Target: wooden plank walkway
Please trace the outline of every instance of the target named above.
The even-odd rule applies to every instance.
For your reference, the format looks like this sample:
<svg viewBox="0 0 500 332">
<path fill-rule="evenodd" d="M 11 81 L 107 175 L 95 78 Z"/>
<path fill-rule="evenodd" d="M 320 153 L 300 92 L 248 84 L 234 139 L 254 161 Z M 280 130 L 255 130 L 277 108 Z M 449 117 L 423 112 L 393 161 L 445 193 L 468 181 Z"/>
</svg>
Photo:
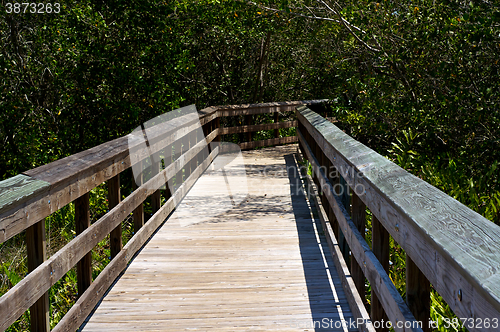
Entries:
<svg viewBox="0 0 500 332">
<path fill-rule="evenodd" d="M 308 201 L 300 190 L 302 186 L 296 170 L 295 152 L 297 144 L 278 147 L 242 152 L 243 158 L 235 158 L 221 170 L 212 169 L 202 176 L 168 220 L 140 252 L 103 300 L 97 309 L 83 327 L 84 331 L 297 331 L 355 331 L 340 327 L 341 320 L 354 321 L 319 222 L 312 217 Z M 217 162 L 229 162 L 220 157 L 214 162 L 217 169 Z"/>
</svg>

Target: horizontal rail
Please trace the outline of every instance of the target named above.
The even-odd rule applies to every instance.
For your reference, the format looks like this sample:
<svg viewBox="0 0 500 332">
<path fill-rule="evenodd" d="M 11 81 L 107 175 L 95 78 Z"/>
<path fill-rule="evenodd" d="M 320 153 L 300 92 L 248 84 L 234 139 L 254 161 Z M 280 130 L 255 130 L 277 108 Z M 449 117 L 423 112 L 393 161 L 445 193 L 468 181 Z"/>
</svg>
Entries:
<svg viewBox="0 0 500 332">
<path fill-rule="evenodd" d="M 269 139 L 265 140 L 256 141 L 240 143 L 239 145 L 242 150 L 246 149 L 250 149 L 258 147 L 271 146 L 282 144 L 288 144 L 297 142 L 297 136 L 288 136 L 290 137 L 285 137 Z"/>
<path fill-rule="evenodd" d="M 24 185 L 15 187 L 16 195 L 21 200 L 22 204 L 10 205 L 9 209 L 0 214 L 0 244 L 58 210 L 94 188 L 125 170 L 146 157 L 144 149 L 139 149 L 140 146 L 146 144 L 141 132 L 140 136 L 131 134 L 100 145 L 93 148 L 28 171 L 23 174 L 30 179 L 30 184 L 34 182 L 39 187 L 43 186 L 43 190 L 33 191 L 26 195 L 27 190 Z M 172 121 L 167 132 L 162 135 L 152 135 L 153 142 L 148 151 L 155 153 L 168 144 L 186 135 L 199 124 L 192 124 L 188 126 L 181 126 L 186 119 L 182 116 Z M 175 125 L 179 125 L 180 129 L 173 132 Z M 138 151 L 131 155 L 131 151 Z"/>
<path fill-rule="evenodd" d="M 204 148 L 205 142 L 201 141 L 183 155 L 132 193 L 119 204 L 66 245 L 32 272 L 0 298 L 0 312 L 5 312 L 6 314 L 0 324 L 0 330 L 7 328 L 52 286 L 74 266 L 130 214 L 138 206 L 172 177 Z"/>
<path fill-rule="evenodd" d="M 297 116 L 299 123 L 330 162 L 335 166 L 349 186 L 359 197 L 376 218 L 402 248 L 448 304 L 458 317 L 485 320 L 500 317 L 500 228 L 488 220 L 424 181 L 412 175 L 367 147 L 351 138 L 327 120 L 305 107 L 297 107 Z M 489 327 L 482 326 L 471 330 L 484 331 L 494 331 L 493 325 Z M 347 238 L 352 250 L 357 241 L 351 235 Z M 357 261 L 363 269 L 364 261 Z M 386 304 L 385 311 L 391 310 Z M 344 218 L 343 232 L 346 225 Z"/>
<path fill-rule="evenodd" d="M 220 133 L 221 135 L 241 133 L 254 132 L 256 131 L 267 130 L 296 127 L 298 121 L 294 120 L 292 121 L 280 122 L 267 124 L 255 125 L 238 126 L 232 127 L 224 127 L 220 128 Z"/>
<path fill-rule="evenodd" d="M 77 301 L 53 330 L 59 332 L 66 331 L 71 332 L 76 330 L 82 324 L 109 287 L 125 268 L 130 260 L 140 249 L 174 209 L 176 205 L 187 193 L 201 175 L 218 154 L 219 147 L 216 147 L 204 161 L 195 170 L 176 192 L 169 199 L 151 218 L 128 242 L 120 252 L 106 267 L 91 285 L 87 291 Z"/>
<path fill-rule="evenodd" d="M 79 299 L 56 327 L 56 331 L 75 330 L 83 321 L 107 289 L 123 270 L 128 262 L 160 225 L 213 159 L 225 146 L 210 146 L 211 153 L 204 154 L 203 149 L 213 141 L 220 141 L 220 136 L 233 131 L 239 133 L 256 130 L 275 129 L 296 127 L 297 121 L 278 122 L 278 113 L 274 113 L 276 123 L 235 128 L 220 128 L 220 117 L 236 115 L 262 114 L 276 112 L 293 111 L 297 105 L 318 103 L 323 101 L 290 102 L 210 107 L 189 115 L 181 115 L 169 121 L 161 121 L 168 118 L 165 114 L 146 123 L 141 129 L 125 136 L 43 166 L 28 171 L 13 178 L 0 182 L 0 244 L 26 229 L 37 237 L 30 240 L 33 244 L 43 239 L 45 235 L 33 233 L 35 228 L 44 230 L 44 218 L 50 215 L 73 201 L 82 205 L 82 215 L 79 222 L 84 225 L 75 238 L 51 257 L 45 261 L 45 248 L 28 243 L 29 252 L 38 257 L 29 274 L 0 298 L 0 312 L 5 313 L 0 320 L 0 330 L 6 329 L 29 308 L 41 314 L 31 318 L 33 326 L 39 326 L 44 332 L 48 327 L 48 307 L 42 304 L 48 299 L 48 290 L 71 268 L 89 258 L 90 251 L 111 232 L 116 239 L 112 260 L 93 282 L 90 274 L 78 270 L 79 286 Z M 169 148 L 175 149 L 175 161 L 146 182 L 142 184 L 120 203 L 119 174 L 128 168 L 142 165 L 146 158 L 154 159 Z M 113 185 L 108 188 L 115 202 L 107 213 L 92 225 L 85 215 L 85 205 L 88 200 L 88 192 L 109 179 Z M 136 233 L 123 249 L 119 238 L 121 222 L 132 212 L 138 221 Z M 158 189 L 175 176 L 177 187 L 180 176 L 181 182 L 185 174 L 187 180 L 169 196 L 166 204 L 161 208 Z M 248 148 L 297 142 L 297 136 L 241 143 L 244 148 Z M 148 195 L 152 197 L 153 217 L 144 225 L 142 204 Z M 201 125 L 204 133 L 200 131 L 193 137 L 187 137 Z"/>
</svg>

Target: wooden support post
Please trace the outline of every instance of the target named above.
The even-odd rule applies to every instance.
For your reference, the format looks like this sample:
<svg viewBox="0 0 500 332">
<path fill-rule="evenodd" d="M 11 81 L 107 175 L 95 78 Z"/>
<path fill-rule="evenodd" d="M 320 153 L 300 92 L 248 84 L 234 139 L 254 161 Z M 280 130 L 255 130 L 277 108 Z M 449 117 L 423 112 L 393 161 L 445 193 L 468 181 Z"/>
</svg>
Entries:
<svg viewBox="0 0 500 332">
<path fill-rule="evenodd" d="M 274 114 L 274 123 L 278 123 L 279 121 L 279 113 L 277 110 Z M 274 136 L 275 138 L 279 138 L 280 137 L 279 130 L 278 128 L 274 130 Z"/>
<path fill-rule="evenodd" d="M 246 124 L 247 126 L 252 125 L 252 115 L 247 115 L 245 116 Z M 247 142 L 251 142 L 252 140 L 252 132 L 247 132 L 247 136 L 246 140 Z"/>
<path fill-rule="evenodd" d="M 152 212 L 153 214 L 157 212 L 160 209 L 161 205 L 161 193 L 159 189 L 158 188 L 151 196 L 151 202 Z M 159 173 L 160 169 L 160 163 L 159 161 L 155 162 L 154 159 L 159 160 L 159 153 L 157 153 L 155 158 L 151 158 L 152 162 L 152 177 L 157 175 Z"/>
<path fill-rule="evenodd" d="M 87 193 L 78 198 L 74 201 L 75 207 L 75 230 L 77 236 L 87 229 L 90 225 L 89 193 Z M 92 282 L 92 263 L 91 265 L 92 252 L 88 252 L 77 264 L 77 283 L 78 297 L 81 297 L 82 295 L 90 285 Z"/>
<path fill-rule="evenodd" d="M 118 174 L 107 181 L 108 187 L 108 202 L 109 210 L 113 209 L 116 206 L 120 203 L 121 196 L 120 191 L 120 174 Z M 115 229 L 111 231 L 110 236 L 110 255 L 112 260 L 121 250 L 122 248 L 122 237 L 121 222 Z"/>
<path fill-rule="evenodd" d="M 350 200 L 349 187 L 344 179 L 340 173 L 339 176 L 339 181 L 337 185 L 339 190 L 338 194 L 340 195 L 341 201 L 347 212 L 350 214 Z M 350 256 L 349 258 L 349 253 L 350 249 L 349 249 L 347 241 L 339 225 L 338 236 L 338 241 L 340 249 L 343 255 L 347 265 L 350 266 L 349 262 Z"/>
<path fill-rule="evenodd" d="M 28 267 L 28 271 L 31 272 L 34 270 L 46 260 L 46 243 L 45 220 L 44 219 L 26 229 L 26 234 Z M 30 331 L 35 332 L 46 332 L 50 331 L 49 318 L 49 302 L 48 291 L 30 307 Z"/>
<path fill-rule="evenodd" d="M 183 151 L 182 143 L 182 138 L 175 142 L 175 153 L 176 157 L 175 158 L 176 160 L 182 155 Z M 177 190 L 181 185 L 183 181 L 183 170 L 181 169 L 176 173 L 175 178 L 175 189 L 173 190 Z M 208 127 L 206 128 L 210 128 L 210 124 L 209 122 Z M 209 129 L 207 129 L 208 133 Z"/>
<path fill-rule="evenodd" d="M 214 120 L 215 122 L 215 127 L 216 129 L 220 129 L 221 128 L 220 125 L 220 118 L 218 117 Z M 214 141 L 218 142 L 222 141 L 222 135 L 218 134 L 215 138 Z"/>
<path fill-rule="evenodd" d="M 416 320 L 423 322 L 422 327 L 423 331 L 428 332 L 432 331 L 428 323 L 430 318 L 430 282 L 411 259 L 407 254 L 406 259 L 406 301 L 410 310 L 413 314 Z"/>
<path fill-rule="evenodd" d="M 142 202 L 133 212 L 134 228 L 134 233 L 137 233 L 144 224 L 144 207 Z M 133 182 L 132 186 L 134 191 L 140 186 L 142 185 L 143 181 L 143 176 L 142 172 L 137 180 L 133 178 L 132 181 Z M 139 169 L 143 170 L 142 169 L 143 161 L 139 161 Z"/>
<path fill-rule="evenodd" d="M 187 134 L 184 138 L 184 148 L 186 152 L 190 149 L 192 145 L 191 140 L 191 134 Z M 187 179 L 190 175 L 192 171 L 191 168 L 191 163 L 189 160 L 184 167 L 185 172 L 184 175 L 185 179 Z"/>
<path fill-rule="evenodd" d="M 357 195 L 353 191 L 352 196 L 352 220 L 361 234 L 365 239 L 366 208 L 365 205 Z M 365 277 L 361 268 L 357 261 L 353 257 L 351 260 L 351 275 L 357 290 L 362 300 L 366 298 L 365 293 Z"/>
<path fill-rule="evenodd" d="M 387 273 L 389 273 L 389 234 L 387 231 L 379 221 L 373 214 L 372 216 L 372 250 L 374 254 L 380 262 Z M 378 301 L 378 296 L 372 286 L 371 301 L 371 320 L 380 322 L 383 320 L 387 322 L 388 318 L 379 300 Z M 386 328 L 379 328 L 376 332 L 387 331 L 389 330 Z"/>
</svg>

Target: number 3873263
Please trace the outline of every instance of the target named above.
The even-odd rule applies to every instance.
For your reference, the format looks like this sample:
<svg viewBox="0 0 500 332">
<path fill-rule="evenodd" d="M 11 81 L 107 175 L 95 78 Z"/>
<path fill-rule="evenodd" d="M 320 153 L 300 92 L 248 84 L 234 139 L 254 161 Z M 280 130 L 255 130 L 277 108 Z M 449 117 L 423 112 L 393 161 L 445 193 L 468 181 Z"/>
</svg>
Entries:
<svg viewBox="0 0 500 332">
<path fill-rule="evenodd" d="M 11 13 L 19 14 L 20 13 L 46 14 L 56 13 L 60 13 L 60 3 L 6 3 L 6 12 L 10 14 Z"/>
</svg>

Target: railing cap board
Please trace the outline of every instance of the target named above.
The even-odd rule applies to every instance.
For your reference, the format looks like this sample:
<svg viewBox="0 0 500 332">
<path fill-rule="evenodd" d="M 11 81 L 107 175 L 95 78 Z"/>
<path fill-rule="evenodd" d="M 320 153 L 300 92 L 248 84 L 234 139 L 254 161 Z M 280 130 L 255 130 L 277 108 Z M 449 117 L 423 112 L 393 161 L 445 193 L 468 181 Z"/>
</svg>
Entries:
<svg viewBox="0 0 500 332">
<path fill-rule="evenodd" d="M 50 186 L 50 183 L 36 179 L 26 175 L 20 174 L 0 182 L 0 215 L 14 206 L 18 206 L 35 196 L 47 192 Z"/>
<path fill-rule="evenodd" d="M 344 177 L 351 186 L 357 183 L 356 177 L 363 177 L 404 219 L 401 223 L 408 222 L 413 223 L 422 236 L 426 237 L 436 251 L 440 253 L 484 298 L 488 299 L 489 304 L 500 312 L 500 227 L 436 188 L 406 171 L 364 145 L 356 141 L 334 125 L 306 107 L 302 106 L 297 108 L 299 115 L 307 120 L 324 138 L 322 149 L 328 144 L 339 153 L 336 157 L 344 158 L 350 172 Z M 427 276 L 431 282 L 436 281 L 436 276 Z M 395 230 L 388 229 L 393 235 Z"/>
</svg>

